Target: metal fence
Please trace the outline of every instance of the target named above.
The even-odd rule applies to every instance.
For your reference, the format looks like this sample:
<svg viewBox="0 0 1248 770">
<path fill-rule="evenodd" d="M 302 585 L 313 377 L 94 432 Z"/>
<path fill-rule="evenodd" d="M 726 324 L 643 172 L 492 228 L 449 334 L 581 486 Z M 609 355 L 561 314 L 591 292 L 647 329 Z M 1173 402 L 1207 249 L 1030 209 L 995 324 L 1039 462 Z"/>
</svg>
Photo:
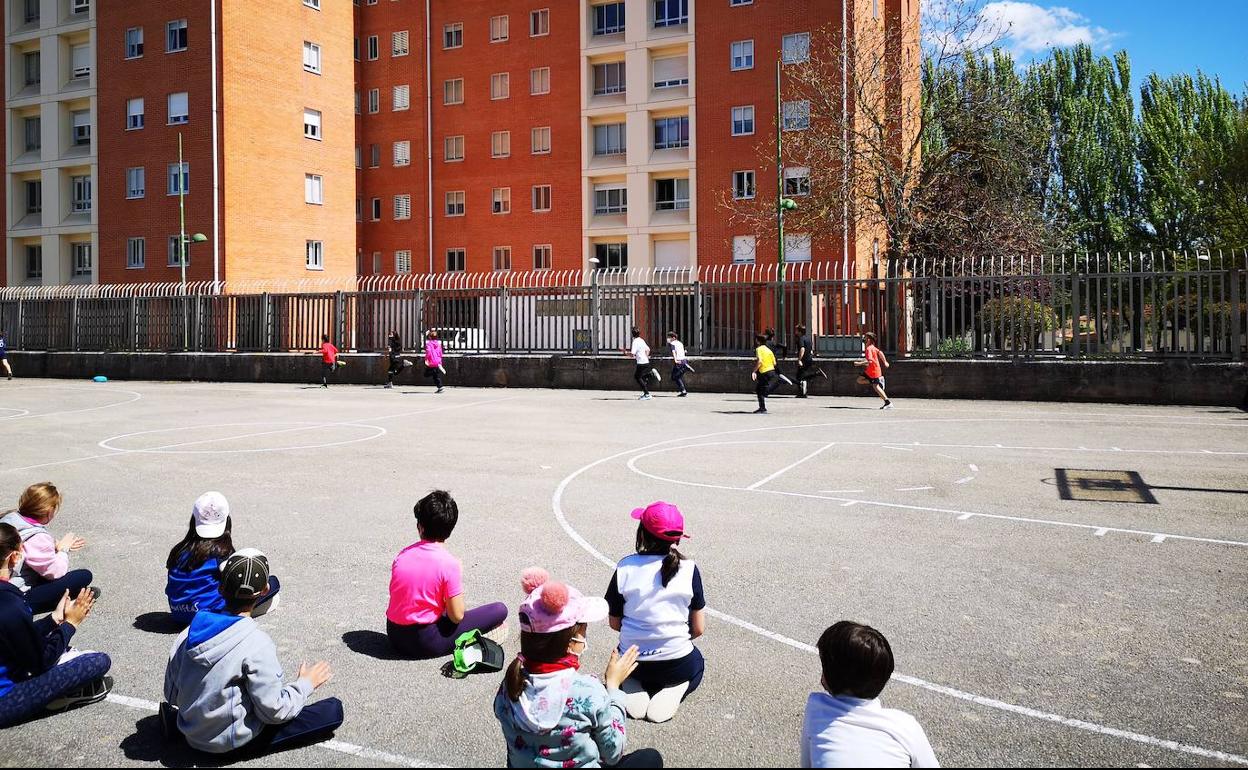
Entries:
<svg viewBox="0 0 1248 770">
<path fill-rule="evenodd" d="M 743 265 L 697 269 L 383 276 L 336 282 L 144 284 L 117 286 L 14 287 L 0 289 L 0 325 L 13 349 L 107 351 L 310 351 L 326 333 L 344 350 L 382 351 L 388 332 L 397 330 L 409 349 L 417 349 L 426 330 L 438 329 L 448 351 L 464 353 L 513 353 L 616 354 L 628 346 L 633 325 L 658 349 L 669 330 L 677 332 L 692 355 L 739 355 L 751 352 L 757 331 L 774 326 L 781 342 L 791 341 L 795 324 L 807 325 L 823 357 L 858 356 L 862 331 L 875 330 L 886 352 L 917 357 L 1066 357 L 1243 359 L 1248 321 L 1243 252 L 1207 255 L 1091 255 L 991 261 L 969 264 L 906 262 L 885 277 L 851 277 L 839 266 L 788 264 L 782 281 L 777 266 Z"/>
</svg>

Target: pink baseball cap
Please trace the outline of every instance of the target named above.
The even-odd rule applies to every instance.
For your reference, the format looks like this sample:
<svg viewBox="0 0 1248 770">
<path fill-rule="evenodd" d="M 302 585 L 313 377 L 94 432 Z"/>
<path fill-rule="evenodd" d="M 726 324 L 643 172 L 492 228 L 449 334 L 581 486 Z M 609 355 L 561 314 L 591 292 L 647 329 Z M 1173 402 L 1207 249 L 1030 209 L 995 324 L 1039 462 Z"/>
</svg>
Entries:
<svg viewBox="0 0 1248 770">
<path fill-rule="evenodd" d="M 576 589 L 561 582 L 551 582 L 545 570 L 530 568 L 523 573 L 522 586 L 528 593 L 518 612 L 519 623 L 522 631 L 533 633 L 551 633 L 564 630 L 581 623 L 592 623 L 604 621 L 609 613 L 607 602 L 601 598 L 584 596 Z"/>
<path fill-rule="evenodd" d="M 193 508 L 193 516 L 197 535 L 204 538 L 213 539 L 220 537 L 224 533 L 230 513 L 229 503 L 220 492 L 211 491 L 203 494 L 195 502 Z"/>
<path fill-rule="evenodd" d="M 631 515 L 633 519 L 640 520 L 645 530 L 655 537 L 667 542 L 678 543 L 682 539 L 691 537 L 684 532 L 685 527 L 683 515 L 675 505 L 661 501 L 653 503 L 646 507 L 633 510 Z"/>
</svg>

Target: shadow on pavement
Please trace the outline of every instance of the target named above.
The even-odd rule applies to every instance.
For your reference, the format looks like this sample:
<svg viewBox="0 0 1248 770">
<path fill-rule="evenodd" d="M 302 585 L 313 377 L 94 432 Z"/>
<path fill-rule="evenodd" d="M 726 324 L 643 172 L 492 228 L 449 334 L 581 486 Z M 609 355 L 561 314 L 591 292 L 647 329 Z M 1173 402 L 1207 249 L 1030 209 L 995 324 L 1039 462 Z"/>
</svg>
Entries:
<svg viewBox="0 0 1248 770">
<path fill-rule="evenodd" d="M 133 623 L 133 627 L 141 631 L 158 634 L 178 634 L 186 627 L 174 619 L 169 612 L 149 612 L 137 616 Z"/>
<path fill-rule="evenodd" d="M 381 660 L 405 660 L 409 659 L 394 651 L 390 644 L 386 634 L 371 630 L 348 631 L 342 635 L 343 642 L 355 653 Z"/>
<path fill-rule="evenodd" d="M 120 747 L 129 760 L 147 762 L 156 762 L 165 767 L 226 767 L 246 757 L 219 757 L 196 751 L 181 740 L 169 740 L 164 734 L 159 715 L 153 714 L 139 719 L 135 726 L 135 732 L 122 740 Z"/>
</svg>

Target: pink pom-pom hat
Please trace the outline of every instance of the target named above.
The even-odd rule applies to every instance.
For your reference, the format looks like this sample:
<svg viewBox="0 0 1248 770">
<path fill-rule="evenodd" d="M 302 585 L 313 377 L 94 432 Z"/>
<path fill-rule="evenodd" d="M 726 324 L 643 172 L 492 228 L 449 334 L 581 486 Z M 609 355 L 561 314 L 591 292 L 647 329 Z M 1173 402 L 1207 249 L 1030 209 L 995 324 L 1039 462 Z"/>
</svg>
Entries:
<svg viewBox="0 0 1248 770">
<path fill-rule="evenodd" d="M 601 598 L 584 596 L 574 588 L 558 581 L 550 581 L 548 573 L 538 568 L 529 568 L 522 575 L 522 586 L 529 592 L 518 611 L 519 623 L 522 631 L 533 633 L 551 633 L 564 630 L 580 623 L 593 623 L 605 620 L 609 612 L 607 602 Z"/>
</svg>

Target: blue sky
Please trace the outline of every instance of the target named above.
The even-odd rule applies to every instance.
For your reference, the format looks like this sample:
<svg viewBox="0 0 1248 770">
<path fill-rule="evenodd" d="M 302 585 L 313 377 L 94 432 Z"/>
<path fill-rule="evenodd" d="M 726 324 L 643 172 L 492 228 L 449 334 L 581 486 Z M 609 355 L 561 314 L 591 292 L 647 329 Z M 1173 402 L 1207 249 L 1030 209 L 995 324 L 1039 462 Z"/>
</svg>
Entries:
<svg viewBox="0 0 1248 770">
<path fill-rule="evenodd" d="M 1081 41 L 1090 42 L 1099 53 L 1127 49 L 1132 59 L 1132 80 L 1138 85 L 1150 71 L 1169 74 L 1199 70 L 1220 77 L 1224 85 L 1234 93 L 1243 94 L 1248 80 L 1248 0 L 1084 0 L 987 0 L 985 12 L 994 12 L 1011 28 L 1006 43 L 1024 60 L 1053 44 L 1070 44 Z"/>
</svg>

